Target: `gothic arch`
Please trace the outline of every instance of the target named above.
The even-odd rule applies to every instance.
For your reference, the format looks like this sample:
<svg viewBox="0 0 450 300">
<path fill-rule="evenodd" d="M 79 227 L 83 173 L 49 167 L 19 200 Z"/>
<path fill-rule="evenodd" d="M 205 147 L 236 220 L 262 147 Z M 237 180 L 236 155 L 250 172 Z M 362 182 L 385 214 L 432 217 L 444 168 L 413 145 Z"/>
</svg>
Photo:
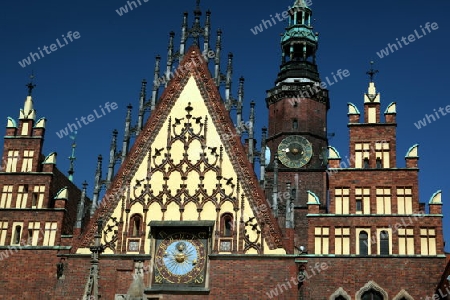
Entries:
<svg viewBox="0 0 450 300">
<path fill-rule="evenodd" d="M 329 298 L 329 300 L 334 300 L 338 297 L 341 296 L 345 298 L 347 300 L 351 300 L 351 298 L 347 293 L 342 287 L 339 287 Z"/>
<path fill-rule="evenodd" d="M 357 292 L 355 296 L 355 300 L 361 300 L 361 296 L 367 291 L 371 290 L 372 289 L 382 294 L 383 298 L 383 300 L 388 300 L 388 296 L 387 292 L 383 290 L 380 286 L 373 281 L 369 281 L 368 283 Z"/>
<path fill-rule="evenodd" d="M 405 299 L 410 300 L 414 300 L 412 296 L 406 291 L 403 289 L 391 300 L 400 300 L 404 298 Z"/>
</svg>

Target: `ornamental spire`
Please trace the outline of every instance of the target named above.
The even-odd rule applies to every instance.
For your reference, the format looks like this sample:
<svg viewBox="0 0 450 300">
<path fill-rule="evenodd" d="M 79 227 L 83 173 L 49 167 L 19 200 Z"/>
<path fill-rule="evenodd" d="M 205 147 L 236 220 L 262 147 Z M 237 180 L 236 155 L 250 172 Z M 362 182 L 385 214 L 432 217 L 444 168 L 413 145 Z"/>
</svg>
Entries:
<svg viewBox="0 0 450 300">
<path fill-rule="evenodd" d="M 32 71 L 32 73 L 30 76 L 30 82 L 26 85 L 28 88 L 28 95 L 26 98 L 23 109 L 20 109 L 19 118 L 19 119 L 23 120 L 25 119 L 30 120 L 35 120 L 36 116 L 36 112 L 34 109 L 33 100 L 31 94 L 32 96 L 32 91 L 36 86 L 36 84 L 33 84 L 34 75 Z"/>
<path fill-rule="evenodd" d="M 374 76 L 375 74 L 379 73 L 379 70 L 374 70 L 373 67 L 374 62 L 372 60 L 370 63 L 370 67 L 371 66 L 369 71 L 365 73 L 368 75 L 369 75 L 370 81 L 371 82 L 373 82 Z"/>
<path fill-rule="evenodd" d="M 71 182 L 73 182 L 74 166 L 74 161 L 76 160 L 75 151 L 77 145 L 76 144 L 76 137 L 77 131 L 75 131 L 73 135 L 72 135 L 69 137 L 73 140 L 72 143 L 72 149 L 71 156 L 68 158 L 70 162 L 70 167 L 68 172 L 69 176 L 70 177 L 68 177 Z"/>
<path fill-rule="evenodd" d="M 364 96 L 364 103 L 380 103 L 380 93 L 377 92 L 376 87 L 374 81 L 374 75 L 380 72 L 378 70 L 374 70 L 373 66 L 374 62 L 372 60 L 370 63 L 370 70 L 365 73 L 370 76 L 369 77 L 370 80 L 367 93 Z"/>
<path fill-rule="evenodd" d="M 33 73 L 33 70 L 30 76 L 30 82 L 26 85 L 28 88 L 28 96 L 31 96 L 32 95 L 32 91 L 36 86 L 36 84 L 33 84 L 33 80 L 35 77 Z"/>
</svg>

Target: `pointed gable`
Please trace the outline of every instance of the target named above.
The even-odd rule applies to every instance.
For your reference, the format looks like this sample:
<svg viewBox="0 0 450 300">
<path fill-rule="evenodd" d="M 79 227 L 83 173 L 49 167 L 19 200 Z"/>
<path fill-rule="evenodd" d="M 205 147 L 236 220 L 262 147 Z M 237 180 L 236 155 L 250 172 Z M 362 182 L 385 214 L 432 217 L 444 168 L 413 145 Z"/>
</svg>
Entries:
<svg viewBox="0 0 450 300">
<path fill-rule="evenodd" d="M 260 187 L 251 165 L 247 158 L 243 147 L 208 69 L 207 64 L 197 47 L 193 46 L 188 51 L 163 94 L 157 107 L 147 122 L 107 191 L 88 228 L 77 247 L 79 253 L 86 251 L 94 237 L 96 220 L 100 218 L 104 220 L 104 243 L 111 253 L 143 252 L 150 248 L 149 227 L 150 222 L 186 221 L 190 222 L 214 221 L 213 251 L 220 252 L 247 253 L 286 253 L 283 248 L 281 232 L 276 221 L 271 214 L 269 205 Z M 135 243 L 132 247 L 128 247 L 131 242 Z"/>
</svg>

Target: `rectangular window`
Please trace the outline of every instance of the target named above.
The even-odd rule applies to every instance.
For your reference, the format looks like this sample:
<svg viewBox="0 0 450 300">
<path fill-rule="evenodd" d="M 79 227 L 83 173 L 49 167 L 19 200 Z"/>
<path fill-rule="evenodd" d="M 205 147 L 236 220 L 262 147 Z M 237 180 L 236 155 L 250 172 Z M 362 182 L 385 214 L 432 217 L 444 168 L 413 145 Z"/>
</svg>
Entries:
<svg viewBox="0 0 450 300">
<path fill-rule="evenodd" d="M 16 203 L 16 208 L 26 208 L 27 204 L 28 196 L 28 185 L 19 185 L 18 190 L 17 198 Z"/>
<path fill-rule="evenodd" d="M 365 159 L 369 159 L 370 151 L 370 143 L 355 143 L 355 168 L 363 168 L 364 160 Z"/>
<path fill-rule="evenodd" d="M 22 122 L 22 126 L 21 135 L 28 135 L 29 124 L 24 122 L 23 124 Z"/>
<path fill-rule="evenodd" d="M 421 247 L 421 254 L 424 255 L 436 255 L 436 234 L 435 229 L 423 228 L 420 229 Z"/>
<path fill-rule="evenodd" d="M 414 253 L 414 230 L 409 228 L 399 228 L 398 230 L 399 244 L 399 254 L 408 255 L 413 255 Z"/>
<path fill-rule="evenodd" d="M 2 222 L 0 222 L 0 246 L 4 246 L 6 241 L 7 232 L 8 228 L 8 222 L 4 221 Z"/>
<path fill-rule="evenodd" d="M 44 199 L 45 185 L 37 185 L 39 186 L 34 186 L 34 188 L 32 196 L 32 208 L 42 208 Z"/>
<path fill-rule="evenodd" d="M 368 123 L 376 123 L 377 117 L 376 108 L 374 107 L 369 107 L 368 110 Z"/>
<path fill-rule="evenodd" d="M 389 188 L 377 188 L 376 191 L 377 210 L 377 214 L 391 214 L 391 189 Z"/>
<path fill-rule="evenodd" d="M 370 188 L 356 188 L 355 191 L 356 209 L 356 213 L 359 214 L 370 214 Z"/>
<path fill-rule="evenodd" d="M 8 153 L 6 168 L 6 172 L 16 172 L 17 170 L 17 165 L 19 157 L 19 151 L 13 150 L 9 150 Z"/>
<path fill-rule="evenodd" d="M 335 228 L 335 254 L 339 254 L 341 255 L 346 254 L 350 254 L 350 228 L 346 228 L 342 227 L 343 228 Z"/>
<path fill-rule="evenodd" d="M 398 187 L 397 190 L 397 200 L 398 214 L 412 214 L 413 211 L 412 206 L 412 188 L 408 187 Z"/>
<path fill-rule="evenodd" d="M 56 222 L 46 222 L 45 225 L 44 238 L 43 242 L 43 246 L 54 246 L 56 236 L 57 224 Z"/>
<path fill-rule="evenodd" d="M 362 213 L 362 200 L 357 198 L 356 201 L 356 213 Z"/>
<path fill-rule="evenodd" d="M 33 161 L 34 151 L 32 150 L 25 150 L 22 164 L 21 172 L 30 172 L 32 171 L 32 167 Z"/>
<path fill-rule="evenodd" d="M 7 185 L 3 186 L 2 192 L 0 200 L 0 208 L 9 208 L 11 207 L 12 193 L 13 189 L 13 185 Z"/>
<path fill-rule="evenodd" d="M 316 227 L 315 230 L 315 254 L 329 254 L 329 228 L 327 227 Z"/>
<path fill-rule="evenodd" d="M 385 168 L 389 168 L 390 166 L 390 157 L 389 146 L 389 142 L 385 141 L 380 141 L 382 142 L 376 142 L 375 145 L 375 153 L 376 159 L 381 161 L 381 167 Z"/>
<path fill-rule="evenodd" d="M 350 200 L 349 193 L 350 189 L 348 188 L 336 188 L 335 191 L 335 214 L 349 214 L 349 208 Z"/>
<path fill-rule="evenodd" d="M 36 246 L 38 245 L 39 237 L 40 226 L 40 222 L 32 222 L 28 223 L 28 237 L 27 244 L 32 246 Z"/>
</svg>

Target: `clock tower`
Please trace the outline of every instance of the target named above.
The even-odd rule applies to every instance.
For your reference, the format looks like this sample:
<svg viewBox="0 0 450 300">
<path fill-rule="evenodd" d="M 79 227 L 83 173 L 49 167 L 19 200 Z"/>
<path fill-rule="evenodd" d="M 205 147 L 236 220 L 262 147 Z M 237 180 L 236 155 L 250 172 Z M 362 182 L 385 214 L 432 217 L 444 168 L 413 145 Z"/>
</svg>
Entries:
<svg viewBox="0 0 450 300">
<path fill-rule="evenodd" d="M 322 88 L 316 61 L 316 54 L 318 47 L 318 34 L 314 32 L 311 25 L 312 11 L 303 0 L 297 0 L 289 12 L 289 24 L 281 39 L 281 66 L 273 88 L 267 91 L 266 103 L 269 110 L 269 121 L 268 136 L 266 142 L 271 154 L 271 160 L 266 169 L 266 194 L 271 201 L 273 213 L 282 228 L 295 229 L 295 245 L 307 244 L 307 204 L 311 197 L 319 201 L 321 209 L 326 207 L 327 176 L 326 172 L 327 162 L 327 112 L 330 107 L 327 89 Z"/>
</svg>

